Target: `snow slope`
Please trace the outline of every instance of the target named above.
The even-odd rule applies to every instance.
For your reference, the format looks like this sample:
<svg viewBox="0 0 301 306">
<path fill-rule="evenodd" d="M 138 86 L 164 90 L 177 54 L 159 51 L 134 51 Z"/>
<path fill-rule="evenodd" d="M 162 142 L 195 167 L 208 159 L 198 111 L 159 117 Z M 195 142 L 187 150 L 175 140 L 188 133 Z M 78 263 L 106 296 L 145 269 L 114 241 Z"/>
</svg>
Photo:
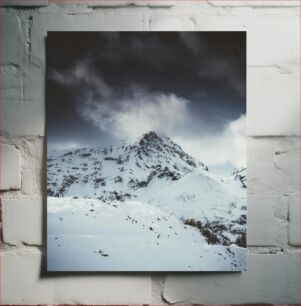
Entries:
<svg viewBox="0 0 301 306">
<path fill-rule="evenodd" d="M 245 249 L 236 246 L 208 245 L 205 239 L 195 228 L 185 225 L 174 216 L 170 215 L 151 205 L 137 201 L 113 202 L 109 204 L 93 199 L 54 198 L 50 197 L 48 201 L 48 270 L 53 271 L 240 271 L 246 267 Z"/>
<path fill-rule="evenodd" d="M 133 145 L 124 145 L 117 147 L 102 147 L 86 148 L 49 154 L 48 165 L 48 269 L 53 270 L 150 271 L 180 271 L 241 270 L 245 269 L 246 208 L 245 203 L 246 179 L 246 169 L 236 170 L 232 175 L 225 177 L 213 174 L 204 164 L 186 153 L 167 137 L 158 135 L 152 131 L 140 137 Z M 75 251 L 77 260 L 70 260 Z"/>
</svg>

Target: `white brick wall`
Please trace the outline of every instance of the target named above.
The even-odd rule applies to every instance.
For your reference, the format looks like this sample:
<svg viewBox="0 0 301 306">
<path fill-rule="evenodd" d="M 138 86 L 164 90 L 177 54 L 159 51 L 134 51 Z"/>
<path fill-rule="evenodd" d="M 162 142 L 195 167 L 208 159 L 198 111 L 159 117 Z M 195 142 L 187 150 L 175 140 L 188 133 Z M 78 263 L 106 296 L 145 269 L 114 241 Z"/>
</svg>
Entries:
<svg viewBox="0 0 301 306">
<path fill-rule="evenodd" d="M 299 300 L 299 272 L 296 268 L 299 264 L 300 257 L 299 254 L 286 254 L 262 255 L 250 253 L 248 259 L 248 264 L 249 268 L 247 273 L 225 273 L 213 274 L 211 273 L 195 275 L 187 274 L 167 276 L 164 286 L 163 296 L 165 300 L 171 303 L 199 303 L 222 304 L 232 303 L 236 304 L 251 303 L 277 303 L 281 304 L 288 303 L 297 303 Z"/>
<path fill-rule="evenodd" d="M 0 2 L 2 7 L 1 18 L 4 28 L 3 56 L 0 69 L 2 82 L 2 100 L 1 175 L 3 236 L 4 244 L 1 253 L 1 304 L 69 304 L 210 303 L 298 303 L 300 286 L 300 138 L 300 1 L 219 1 L 215 0 L 201 1 L 126 1 L 119 0 L 101 1 L 93 0 L 68 2 L 47 0 L 6 0 Z M 127 274 L 45 275 L 42 271 L 44 266 L 45 242 L 43 238 L 45 227 L 45 167 L 43 162 L 45 126 L 45 80 L 45 37 L 48 30 L 81 31 L 161 31 L 212 31 L 247 30 L 248 46 L 248 234 L 249 260 L 248 271 L 241 273 Z"/>
<path fill-rule="evenodd" d="M 136 274 L 130 275 L 125 274 L 119 275 L 102 274 L 82 275 L 78 274 L 72 275 L 55 275 L 44 277 L 41 273 L 43 265 L 41 252 L 37 250 L 31 249 L 27 251 L 8 251 L 3 254 L 2 263 L 2 278 L 4 281 L 2 287 L 2 298 L 4 303 L 11 304 L 98 304 L 122 303 L 127 304 L 133 304 L 150 303 L 150 293 L 151 285 L 149 276 Z"/>
<path fill-rule="evenodd" d="M 3 229 L 3 239 L 4 243 L 21 248 L 28 245 L 38 246 L 42 246 L 42 236 L 45 229 L 43 229 L 43 222 L 45 226 L 46 216 L 42 214 L 45 213 L 46 205 L 45 201 L 41 198 L 31 199 L 21 199 L 5 199 L 2 201 L 3 209 L 3 222 L 5 225 Z"/>
<path fill-rule="evenodd" d="M 16 149 L 13 145 L 4 144 L 0 144 L 1 155 L 0 156 L 1 167 L 0 172 L 0 186 L 1 190 L 17 190 L 21 188 L 21 160 L 20 151 Z"/>
</svg>

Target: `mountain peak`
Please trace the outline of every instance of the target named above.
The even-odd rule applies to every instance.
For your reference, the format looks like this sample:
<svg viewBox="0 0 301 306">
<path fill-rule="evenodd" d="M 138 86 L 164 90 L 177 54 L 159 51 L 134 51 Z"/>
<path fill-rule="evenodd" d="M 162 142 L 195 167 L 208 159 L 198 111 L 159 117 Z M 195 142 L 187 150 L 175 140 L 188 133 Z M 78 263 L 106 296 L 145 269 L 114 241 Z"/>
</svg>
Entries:
<svg viewBox="0 0 301 306">
<path fill-rule="evenodd" d="M 162 142 L 162 140 L 154 131 L 150 131 L 150 132 L 143 134 L 139 140 L 139 144 L 142 145 L 147 144 L 145 143 Z"/>
</svg>

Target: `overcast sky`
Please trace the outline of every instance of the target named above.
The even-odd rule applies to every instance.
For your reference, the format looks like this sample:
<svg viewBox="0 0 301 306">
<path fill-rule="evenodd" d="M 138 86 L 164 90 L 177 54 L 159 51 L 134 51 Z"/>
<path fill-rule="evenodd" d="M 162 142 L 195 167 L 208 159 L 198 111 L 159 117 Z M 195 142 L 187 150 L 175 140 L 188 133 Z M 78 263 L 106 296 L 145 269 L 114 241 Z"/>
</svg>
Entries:
<svg viewBox="0 0 301 306">
<path fill-rule="evenodd" d="M 136 138 L 151 130 L 167 136 L 180 145 L 188 153 L 198 158 L 216 170 L 224 171 L 245 166 L 246 161 L 245 142 L 246 87 L 246 32 L 49 32 L 47 40 L 47 129 L 49 149 L 64 149 L 76 147 L 115 144 L 121 141 L 134 142 Z"/>
</svg>

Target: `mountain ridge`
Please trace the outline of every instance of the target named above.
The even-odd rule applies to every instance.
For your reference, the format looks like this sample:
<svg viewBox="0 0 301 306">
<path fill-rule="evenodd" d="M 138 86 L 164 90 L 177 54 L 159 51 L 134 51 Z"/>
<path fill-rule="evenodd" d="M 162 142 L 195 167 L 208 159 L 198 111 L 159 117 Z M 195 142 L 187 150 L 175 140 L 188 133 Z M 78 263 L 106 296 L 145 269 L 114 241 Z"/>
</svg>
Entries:
<svg viewBox="0 0 301 306">
<path fill-rule="evenodd" d="M 208 171 L 208 167 L 201 162 L 184 152 L 182 148 L 167 137 L 158 135 L 152 131 L 139 137 L 133 145 L 112 146 L 104 147 L 84 148 L 69 150 L 49 156 L 47 161 L 48 171 L 48 194 L 52 196 L 65 196 L 68 189 L 72 184 L 77 183 L 81 181 L 86 184 L 89 182 L 92 183 L 91 178 L 93 177 L 94 186 L 96 189 L 100 186 L 105 187 L 109 181 L 114 180 L 114 183 L 121 183 L 125 180 L 134 189 L 147 186 L 150 181 L 155 177 L 159 179 L 164 178 L 170 180 L 175 181 L 183 177 L 194 169 L 200 167 L 203 171 Z M 59 182 L 57 173 L 63 173 L 66 177 L 61 180 L 61 188 L 58 188 Z M 110 172 L 109 166 L 116 168 L 114 173 Z M 87 193 L 86 197 L 90 196 Z"/>
</svg>

